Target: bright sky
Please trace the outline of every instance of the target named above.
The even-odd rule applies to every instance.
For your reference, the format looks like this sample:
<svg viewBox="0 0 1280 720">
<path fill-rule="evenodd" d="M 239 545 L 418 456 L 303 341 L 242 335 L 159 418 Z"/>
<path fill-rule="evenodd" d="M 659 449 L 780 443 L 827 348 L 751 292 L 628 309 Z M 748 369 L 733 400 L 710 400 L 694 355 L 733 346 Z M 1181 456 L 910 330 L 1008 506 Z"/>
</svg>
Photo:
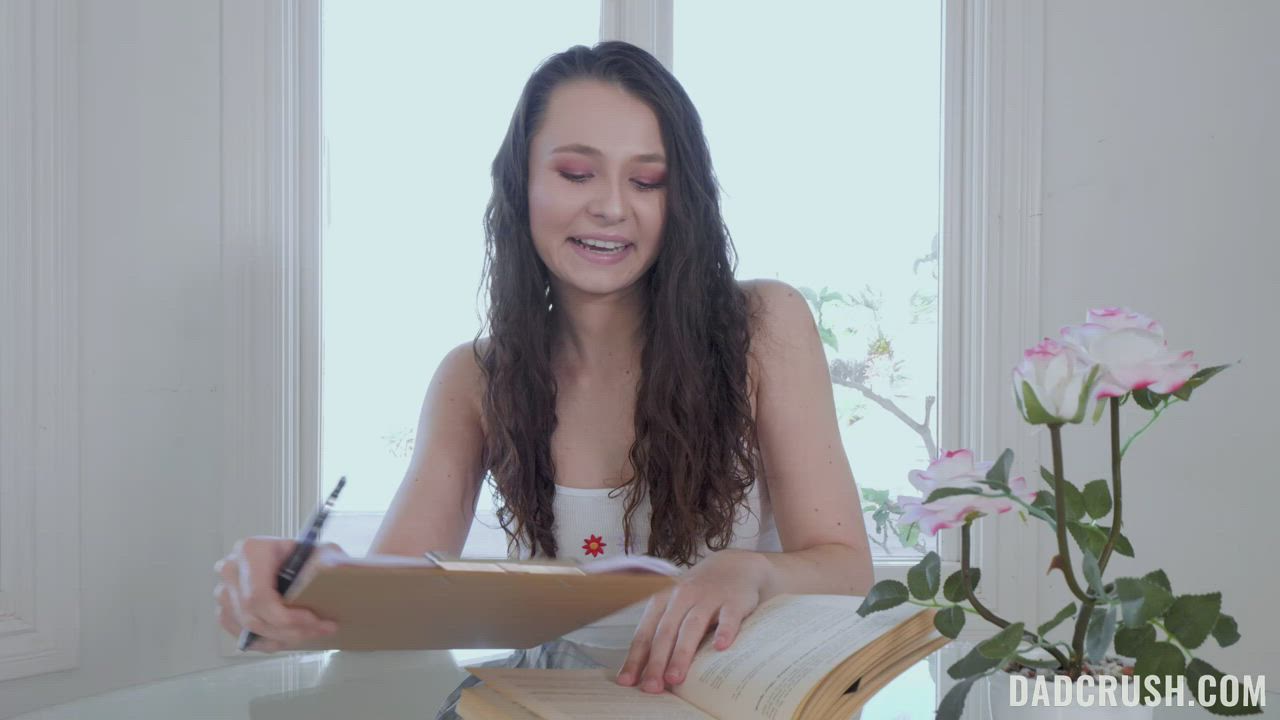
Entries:
<svg viewBox="0 0 1280 720">
<path fill-rule="evenodd" d="M 342 510 L 384 511 L 404 473 L 421 400 L 436 365 L 447 350 L 472 338 L 479 326 L 477 297 L 483 253 L 482 213 L 490 191 L 489 166 L 524 82 L 542 58 L 576 44 L 594 44 L 599 30 L 599 1 L 447 3 L 331 0 L 325 3 L 323 68 L 327 179 L 323 288 L 324 379 L 322 471 L 326 493 L 341 473 L 349 476 Z M 920 420 L 924 395 L 937 393 L 937 315 L 910 325 L 909 299 L 916 290 L 937 293 L 932 262 L 913 275 L 913 261 L 928 254 L 939 226 L 940 68 L 940 1 L 792 3 L 788 5 L 676 0 L 674 71 L 699 109 L 722 186 L 725 217 L 740 253 L 739 277 L 776 277 L 794 285 L 856 293 L 869 284 L 884 295 L 882 325 L 911 381 L 899 387 L 897 403 Z M 906 472 L 928 464 L 919 436 L 869 402 L 856 426 L 846 422 L 861 396 L 836 388 L 846 446 L 859 485 L 909 493 Z M 870 315 L 862 310 L 838 319 L 838 329 L 859 321 L 859 335 L 839 334 L 842 358 L 864 356 Z"/>
</svg>

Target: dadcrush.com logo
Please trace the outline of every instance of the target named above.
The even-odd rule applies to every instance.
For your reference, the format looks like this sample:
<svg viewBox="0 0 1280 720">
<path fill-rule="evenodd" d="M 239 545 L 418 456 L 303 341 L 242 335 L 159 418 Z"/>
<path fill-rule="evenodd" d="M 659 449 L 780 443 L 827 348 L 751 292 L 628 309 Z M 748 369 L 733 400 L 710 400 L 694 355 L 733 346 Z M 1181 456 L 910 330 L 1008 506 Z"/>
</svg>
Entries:
<svg viewBox="0 0 1280 720">
<path fill-rule="evenodd" d="M 1108 675 L 1097 677 L 1083 675 L 1074 682 L 1064 675 L 1052 678 L 1041 675 L 1033 678 L 1015 674 L 1009 678 L 1008 702 L 1011 707 L 1134 707 L 1142 705 L 1219 708 L 1261 708 L 1265 706 L 1265 675 L 1207 675 L 1198 676 L 1193 686 L 1183 675 L 1162 676 L 1156 675 L 1115 677 Z"/>
</svg>

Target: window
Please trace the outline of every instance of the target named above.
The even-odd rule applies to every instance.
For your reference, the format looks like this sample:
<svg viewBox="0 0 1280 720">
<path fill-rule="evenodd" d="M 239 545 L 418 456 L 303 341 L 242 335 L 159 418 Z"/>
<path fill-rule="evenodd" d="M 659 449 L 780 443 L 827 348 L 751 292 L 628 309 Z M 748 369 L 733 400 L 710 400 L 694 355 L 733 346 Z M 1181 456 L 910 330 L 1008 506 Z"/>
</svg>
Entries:
<svg viewBox="0 0 1280 720">
<path fill-rule="evenodd" d="M 941 0 L 907 3 L 795 3 L 781 10 L 754 5 L 735 12 L 731 32 L 726 32 L 722 3 L 675 2 L 674 8 L 674 71 L 700 112 L 723 193 L 723 213 L 740 257 L 738 276 L 778 278 L 802 289 L 818 319 L 834 371 L 837 411 L 847 454 L 861 490 L 874 554 L 917 554 L 925 545 L 905 527 L 899 538 L 884 499 L 919 494 L 906 480 L 909 469 L 927 467 L 939 437 L 936 404 L 926 413 L 926 399 L 938 395 L 941 157 Z"/>
<path fill-rule="evenodd" d="M 545 57 L 575 44 L 595 44 L 599 31 L 599 3 L 591 0 L 551 3 L 485 2 L 451 4 L 445 13 L 438 4 L 404 1 L 376 4 L 332 2 L 323 5 L 322 36 L 323 135 L 326 161 L 323 229 L 321 494 L 327 494 L 342 474 L 350 478 L 327 536 L 354 554 L 363 554 L 408 465 L 422 399 L 432 374 L 448 350 L 474 337 L 481 326 L 479 287 L 483 260 L 482 214 L 490 193 L 489 167 L 527 76 Z M 482 497 L 467 553 L 505 554 L 505 542 L 496 523 L 483 517 L 492 504 Z"/>
<path fill-rule="evenodd" d="M 836 385 L 837 407 L 853 472 L 864 490 L 913 494 L 905 473 L 929 462 L 923 433 L 938 438 L 936 406 L 919 432 L 855 387 L 860 386 L 922 424 L 926 397 L 938 395 L 941 1 L 921 4 L 833 4 L 788 6 L 786 12 L 737 12 L 732 34 L 723 29 L 724 3 L 675 2 L 674 70 L 700 110 L 723 192 L 725 218 L 739 251 L 739 278 L 776 277 L 806 290 L 825 330 L 829 359 L 850 370 Z M 343 474 L 351 478 L 326 537 L 363 554 L 407 466 L 425 386 L 444 353 L 480 329 L 478 288 L 483 255 L 481 216 L 490 191 L 488 168 L 527 74 L 545 57 L 576 43 L 593 44 L 599 36 L 600 4 L 583 1 L 551 4 L 479 3 L 451 6 L 444 23 L 436 6 L 410 2 L 380 4 L 376 13 L 349 3 L 326 3 L 322 25 L 324 171 L 321 494 Z M 506 554 L 486 491 L 465 553 Z M 881 555 L 916 553 L 887 531 L 872 546 Z M 505 22 L 490 22 L 498 4 Z M 469 72 L 455 71 L 464 58 Z"/>
</svg>

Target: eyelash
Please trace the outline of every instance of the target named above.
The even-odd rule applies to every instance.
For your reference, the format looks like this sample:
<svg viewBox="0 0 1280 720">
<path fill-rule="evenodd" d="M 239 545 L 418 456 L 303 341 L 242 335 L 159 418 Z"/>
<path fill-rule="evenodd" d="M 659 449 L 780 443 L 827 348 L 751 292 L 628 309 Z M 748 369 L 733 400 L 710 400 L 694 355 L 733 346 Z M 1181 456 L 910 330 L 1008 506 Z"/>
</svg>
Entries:
<svg viewBox="0 0 1280 720">
<path fill-rule="evenodd" d="M 637 181 L 633 181 L 639 190 L 644 191 L 649 191 L 659 189 L 664 187 L 666 183 L 645 183 Z M 576 183 L 581 183 L 593 176 L 589 175 L 576 175 L 564 172 L 560 172 L 561 176 L 570 181 Z"/>
</svg>

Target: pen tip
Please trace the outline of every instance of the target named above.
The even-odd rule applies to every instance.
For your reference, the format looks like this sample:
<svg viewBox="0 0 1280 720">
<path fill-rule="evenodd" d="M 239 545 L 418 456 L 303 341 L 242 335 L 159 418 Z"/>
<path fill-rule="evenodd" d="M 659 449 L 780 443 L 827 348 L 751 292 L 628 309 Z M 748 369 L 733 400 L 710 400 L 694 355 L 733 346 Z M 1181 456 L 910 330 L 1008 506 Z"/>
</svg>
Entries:
<svg viewBox="0 0 1280 720">
<path fill-rule="evenodd" d="M 339 477 L 339 479 L 335 488 L 335 492 L 342 489 L 346 482 L 346 476 Z"/>
</svg>

